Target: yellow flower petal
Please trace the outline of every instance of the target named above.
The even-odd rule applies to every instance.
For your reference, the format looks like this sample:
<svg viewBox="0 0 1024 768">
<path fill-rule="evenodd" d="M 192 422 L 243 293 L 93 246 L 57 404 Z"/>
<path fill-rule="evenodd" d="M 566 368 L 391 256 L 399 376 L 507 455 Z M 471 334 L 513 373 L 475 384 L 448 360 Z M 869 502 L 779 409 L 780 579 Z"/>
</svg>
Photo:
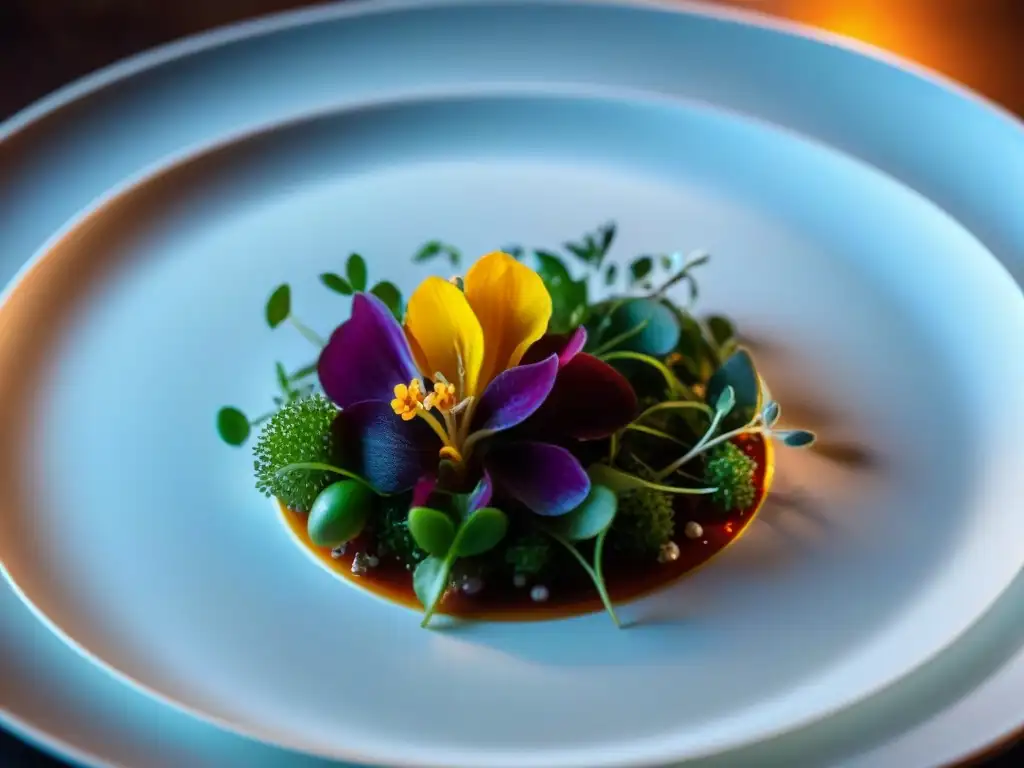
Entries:
<svg viewBox="0 0 1024 768">
<path fill-rule="evenodd" d="M 484 338 L 480 323 L 463 294 L 458 288 L 442 278 L 429 277 L 419 286 L 410 298 L 406 311 L 405 330 L 417 363 L 424 375 L 432 379 L 438 371 L 450 382 L 460 382 L 459 367 L 460 356 L 465 370 L 463 397 L 476 394 L 484 352 Z"/>
<path fill-rule="evenodd" d="M 545 333 L 552 313 L 551 299 L 542 281 L 535 271 L 522 264 L 507 253 L 493 252 L 482 257 L 470 268 L 465 277 L 465 297 L 476 316 L 482 329 L 484 342 L 484 356 L 480 380 L 481 389 L 500 372 L 519 363 L 529 346 Z"/>
</svg>

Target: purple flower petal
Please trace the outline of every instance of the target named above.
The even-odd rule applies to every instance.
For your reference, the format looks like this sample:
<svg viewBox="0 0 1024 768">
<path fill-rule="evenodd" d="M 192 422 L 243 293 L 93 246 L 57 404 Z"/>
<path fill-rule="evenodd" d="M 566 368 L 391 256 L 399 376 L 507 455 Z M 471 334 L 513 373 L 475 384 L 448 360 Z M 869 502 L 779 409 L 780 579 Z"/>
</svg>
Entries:
<svg viewBox="0 0 1024 768">
<path fill-rule="evenodd" d="M 406 384 L 420 376 L 404 333 L 391 312 L 382 301 L 372 294 L 357 293 L 353 299 L 351 317 L 335 330 L 320 356 L 318 363 L 318 373 L 321 385 L 329 398 L 344 409 L 357 402 L 372 400 L 390 402 L 396 384 Z"/>
<path fill-rule="evenodd" d="M 427 424 L 419 418 L 405 421 L 394 413 L 389 403 L 376 401 L 355 403 L 339 413 L 332 427 L 338 445 L 342 447 L 343 457 L 348 468 L 364 477 L 376 490 L 386 493 L 405 491 L 413 488 L 424 475 L 437 470 L 440 441 Z"/>
<path fill-rule="evenodd" d="M 611 366 L 588 354 L 578 354 L 566 365 L 560 369 L 552 391 L 542 406 L 524 426 L 531 434 L 565 436 L 587 440 L 604 438 L 622 428 L 636 416 L 638 398 L 628 380 Z"/>
<path fill-rule="evenodd" d="M 560 367 L 565 365 L 575 357 L 585 346 L 587 339 L 587 334 L 584 326 L 579 326 L 573 332 L 566 334 L 547 334 L 532 345 L 528 350 L 520 364 L 526 364 L 536 362 L 546 358 L 553 353 L 558 355 Z"/>
<path fill-rule="evenodd" d="M 476 406 L 473 418 L 472 431 L 496 432 L 510 428 L 524 421 L 540 407 L 551 391 L 558 374 L 558 357 L 553 354 L 541 362 L 509 368 L 497 376 L 487 387 Z"/>
<path fill-rule="evenodd" d="M 521 502 L 538 515 L 555 516 L 565 514 L 579 505 L 589 493 L 590 483 L 588 476 L 576 458 L 566 449 L 545 443 L 522 441 L 512 441 L 505 443 L 499 442 L 490 446 L 484 458 L 485 466 L 503 493 Z"/>
<path fill-rule="evenodd" d="M 411 507 L 418 507 L 427 506 L 430 499 L 437 485 L 437 476 L 434 474 L 425 474 L 418 479 L 413 489 L 413 494 L 411 502 Z"/>
<path fill-rule="evenodd" d="M 469 498 L 467 511 L 471 513 L 490 504 L 493 492 L 493 484 L 490 476 L 486 470 L 485 470 Z"/>
</svg>

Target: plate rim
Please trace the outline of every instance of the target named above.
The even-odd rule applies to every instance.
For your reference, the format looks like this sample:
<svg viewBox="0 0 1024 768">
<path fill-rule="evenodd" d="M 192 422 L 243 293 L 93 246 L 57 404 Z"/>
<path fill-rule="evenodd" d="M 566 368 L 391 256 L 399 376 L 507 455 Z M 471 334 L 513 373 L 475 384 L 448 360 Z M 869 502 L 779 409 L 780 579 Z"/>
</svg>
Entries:
<svg viewBox="0 0 1024 768">
<path fill-rule="evenodd" d="M 520 0 L 401 0 L 351 0 L 261 16 L 192 35 L 134 55 L 84 76 L 31 104 L 0 123 L 0 143 L 74 102 L 88 98 L 103 89 L 141 72 L 208 49 L 297 26 L 310 25 L 326 20 L 371 14 L 390 13 L 428 6 L 537 5 L 617 6 L 625 8 L 647 8 L 713 18 L 728 22 L 751 26 L 844 49 L 853 54 L 875 59 L 890 67 L 910 74 L 1000 117 L 1024 136 L 1024 122 L 999 104 L 938 72 L 873 45 L 797 22 L 781 19 L 753 9 L 725 7 L 697 0 L 681 0 L 671 3 L 660 0 Z M 5 720 L 18 722 L 20 718 L 0 709 Z M 10 282 L 15 283 L 21 278 L 20 269 Z M 52 742 L 65 743 L 60 738 L 50 737 Z M 47 742 L 33 735 L 33 741 Z M 22 596 L 22 604 L 32 607 Z"/>
</svg>

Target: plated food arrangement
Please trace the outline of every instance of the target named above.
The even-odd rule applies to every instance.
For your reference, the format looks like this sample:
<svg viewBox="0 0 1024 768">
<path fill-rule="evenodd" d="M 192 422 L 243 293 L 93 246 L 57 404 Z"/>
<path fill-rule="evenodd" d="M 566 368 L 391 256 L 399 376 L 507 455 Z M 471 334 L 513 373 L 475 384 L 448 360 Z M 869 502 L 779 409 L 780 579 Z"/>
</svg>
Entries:
<svg viewBox="0 0 1024 768">
<path fill-rule="evenodd" d="M 275 499 L 296 538 L 333 569 L 379 595 L 422 608 L 424 628 L 436 613 L 494 620 L 544 619 L 587 612 L 602 606 L 618 626 L 615 605 L 666 584 L 710 559 L 743 532 L 768 494 L 772 473 L 772 439 L 800 448 L 815 439 L 808 431 L 776 429 L 780 411 L 726 317 L 694 314 L 699 289 L 693 271 L 710 261 L 707 255 L 640 255 L 623 271 L 606 259 L 616 231 L 611 223 L 564 248 L 584 274 L 575 278 L 565 258 L 549 251 L 508 248 L 483 255 L 460 276 L 426 278 L 406 301 L 389 280 L 369 285 L 365 259 L 351 254 L 344 274 L 320 274 L 324 287 L 352 299 L 350 316 L 324 340 L 293 314 L 289 285 L 276 287 L 265 308 L 270 327 L 289 324 L 321 350 L 316 361 L 291 374 L 278 363 L 276 411 L 252 421 L 236 407 L 221 408 L 216 421 L 224 441 L 239 446 L 260 426 L 254 447 L 256 488 Z M 416 262 L 444 259 L 456 271 L 463 258 L 456 247 L 433 240 L 414 256 Z M 596 287 L 607 296 L 593 301 Z"/>
</svg>

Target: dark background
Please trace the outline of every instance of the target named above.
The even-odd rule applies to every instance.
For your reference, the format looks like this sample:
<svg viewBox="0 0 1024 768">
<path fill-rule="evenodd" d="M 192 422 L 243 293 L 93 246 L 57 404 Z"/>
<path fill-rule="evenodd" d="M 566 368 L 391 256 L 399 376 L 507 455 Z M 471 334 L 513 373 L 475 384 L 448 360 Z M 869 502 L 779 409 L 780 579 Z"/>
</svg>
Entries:
<svg viewBox="0 0 1024 768">
<path fill-rule="evenodd" d="M 131 54 L 198 31 L 258 15 L 310 5 L 302 0 L 0 0 L 0 115 L 2 119 L 67 82 Z M 721 0 L 720 4 L 746 7 L 812 24 L 884 47 L 949 75 L 1024 117 L 1024 0 Z M 60 768 L 64 766 L 0 731 L 0 765 L 4 768 Z M 1007 768 L 1024 765 L 1024 744 L 1005 743 L 970 763 L 978 768 Z"/>
</svg>

